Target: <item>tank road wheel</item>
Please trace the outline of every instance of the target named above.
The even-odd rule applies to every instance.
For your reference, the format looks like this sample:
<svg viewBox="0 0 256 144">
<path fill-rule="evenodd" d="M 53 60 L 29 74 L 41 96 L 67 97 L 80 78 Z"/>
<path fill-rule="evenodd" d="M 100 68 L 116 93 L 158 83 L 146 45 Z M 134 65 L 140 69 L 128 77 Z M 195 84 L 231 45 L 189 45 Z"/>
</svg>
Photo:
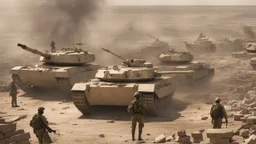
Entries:
<svg viewBox="0 0 256 144">
<path fill-rule="evenodd" d="M 34 87 L 23 84 L 23 83 L 20 78 L 19 75 L 15 74 L 13 74 L 12 77 L 13 80 L 16 85 L 22 90 L 27 93 L 31 93 L 36 91 L 36 89 Z"/>
<path fill-rule="evenodd" d="M 72 91 L 72 99 L 74 104 L 80 112 L 84 114 L 85 115 L 91 114 L 91 108 L 89 103 L 87 99 L 84 91 Z"/>
</svg>

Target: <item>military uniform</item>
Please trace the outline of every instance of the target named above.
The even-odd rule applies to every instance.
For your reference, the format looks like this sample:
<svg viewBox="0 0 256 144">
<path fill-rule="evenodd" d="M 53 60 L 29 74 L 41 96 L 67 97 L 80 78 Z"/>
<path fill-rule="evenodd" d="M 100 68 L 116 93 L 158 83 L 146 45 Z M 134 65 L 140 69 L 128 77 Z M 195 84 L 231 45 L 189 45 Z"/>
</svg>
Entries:
<svg viewBox="0 0 256 144">
<path fill-rule="evenodd" d="M 132 100 L 129 105 L 128 108 L 128 113 L 129 111 L 132 115 L 131 120 L 132 124 L 131 129 L 132 127 L 132 139 L 135 140 L 135 133 L 137 122 L 139 123 L 139 140 L 142 140 L 141 136 L 143 127 L 144 127 L 143 119 L 143 115 L 144 105 L 142 101 L 142 100 L 139 99 L 139 98 L 135 98 L 137 99 Z M 136 97 L 136 94 L 135 95 Z"/>
<path fill-rule="evenodd" d="M 12 98 L 11 103 L 13 108 L 14 107 L 18 107 L 17 102 L 17 93 L 18 93 L 16 85 L 15 86 L 14 82 L 11 82 L 10 87 L 10 93 L 9 94 Z"/>
<path fill-rule="evenodd" d="M 51 50 L 52 52 L 56 52 L 55 42 L 53 40 L 50 45 L 51 46 Z"/>
<path fill-rule="evenodd" d="M 32 119 L 30 123 L 30 126 L 33 127 L 34 132 L 38 139 L 39 143 L 40 144 L 47 144 L 52 143 L 51 137 L 49 136 L 48 132 L 55 132 L 57 131 L 50 129 L 52 128 L 49 128 L 47 119 L 46 118 L 43 114 L 38 113 L 34 115 Z M 38 110 L 39 112 L 44 110 L 43 106 L 42 108 L 41 106 Z M 33 123 L 32 121 L 39 119 L 39 122 L 38 122 L 34 124 Z"/>
<path fill-rule="evenodd" d="M 219 101 L 220 102 L 215 102 L 215 104 L 211 107 L 211 111 L 210 113 L 212 120 L 213 128 L 216 129 L 221 129 L 222 125 L 222 119 L 225 118 L 227 123 L 227 116 L 226 111 L 223 105 L 219 103 L 221 102 Z"/>
</svg>

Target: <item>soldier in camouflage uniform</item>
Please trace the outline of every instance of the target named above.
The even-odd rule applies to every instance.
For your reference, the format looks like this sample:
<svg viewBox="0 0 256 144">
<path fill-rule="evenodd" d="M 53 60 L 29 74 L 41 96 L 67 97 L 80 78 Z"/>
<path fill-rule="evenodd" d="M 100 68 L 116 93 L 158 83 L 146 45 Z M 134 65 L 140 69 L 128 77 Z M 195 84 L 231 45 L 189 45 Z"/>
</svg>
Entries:
<svg viewBox="0 0 256 144">
<path fill-rule="evenodd" d="M 56 52 L 55 42 L 53 40 L 50 45 L 51 47 L 51 52 Z"/>
<path fill-rule="evenodd" d="M 31 121 L 30 122 L 30 126 L 33 127 L 34 132 L 38 139 L 39 143 L 40 144 L 47 144 L 52 143 L 52 141 L 48 133 L 49 132 L 51 133 L 52 132 L 56 133 L 56 131 L 51 129 L 48 125 L 48 122 L 46 118 L 43 114 L 45 109 L 44 107 L 39 107 L 38 109 L 38 113 L 34 115 Z"/>
<path fill-rule="evenodd" d="M 143 120 L 143 116 L 144 106 L 143 101 L 141 99 L 142 94 L 140 92 L 136 92 L 134 95 L 135 99 L 131 101 L 128 107 L 128 112 L 132 114 L 131 123 L 132 121 L 132 140 L 135 141 L 135 135 L 134 137 L 135 133 L 137 121 L 139 124 L 139 134 L 138 138 L 139 140 L 143 140 L 141 136 L 142 134 L 142 130 L 144 126 Z"/>
<path fill-rule="evenodd" d="M 221 102 L 221 99 L 220 98 L 216 98 L 215 101 L 215 103 L 211 108 L 210 114 L 212 119 L 213 128 L 216 129 L 221 129 L 222 125 L 222 119 L 225 118 L 226 122 L 227 125 L 228 121 L 226 111 L 224 107 L 220 102 Z"/>
<path fill-rule="evenodd" d="M 12 81 L 10 85 L 10 93 L 9 94 L 12 98 L 11 103 L 13 108 L 14 107 L 19 107 L 17 104 L 17 92 L 18 94 L 17 88 L 14 82 Z"/>
</svg>

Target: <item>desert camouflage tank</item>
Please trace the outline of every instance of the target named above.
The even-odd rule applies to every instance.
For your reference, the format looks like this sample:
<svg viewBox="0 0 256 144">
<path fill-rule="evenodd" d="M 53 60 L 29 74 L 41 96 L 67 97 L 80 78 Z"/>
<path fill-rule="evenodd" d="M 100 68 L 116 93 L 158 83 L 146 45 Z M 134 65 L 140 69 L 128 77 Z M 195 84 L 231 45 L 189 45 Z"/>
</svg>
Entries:
<svg viewBox="0 0 256 144">
<path fill-rule="evenodd" d="M 232 55 L 233 57 L 243 59 L 249 59 L 255 57 L 256 57 L 256 43 L 246 43 L 244 46 L 246 50 L 238 52 L 234 52 Z"/>
<path fill-rule="evenodd" d="M 216 52 L 216 45 L 210 40 L 209 39 L 209 38 L 201 33 L 195 42 L 191 43 L 187 42 L 185 42 L 186 47 L 188 51 L 196 53 L 211 53 Z"/>
<path fill-rule="evenodd" d="M 157 55 L 163 52 L 168 50 L 169 48 L 170 50 L 170 46 L 168 42 L 162 41 L 157 38 L 156 38 L 149 34 L 146 34 L 155 40 L 156 41 L 150 44 L 144 48 L 142 49 L 141 54 L 142 58 L 149 59 L 147 58 L 155 57 L 155 55 Z"/>
<path fill-rule="evenodd" d="M 172 49 L 167 52 L 161 54 L 158 58 L 161 63 L 158 66 L 160 71 L 170 71 L 177 72 L 176 74 L 177 84 L 182 85 L 191 85 L 198 82 L 208 82 L 213 78 L 214 74 L 214 68 L 212 68 L 209 64 L 201 62 L 193 61 L 193 55 L 189 52 L 177 52 Z M 171 74 L 167 74 L 167 76 L 173 75 Z"/>
<path fill-rule="evenodd" d="M 19 88 L 26 92 L 31 92 L 42 89 L 55 90 L 59 89 L 64 90 L 70 91 L 70 90 L 75 83 L 82 81 L 84 81 L 80 79 L 89 79 L 93 78 L 99 67 L 99 65 L 89 64 L 95 60 L 95 55 L 89 52 L 85 51 L 81 49 L 73 48 L 64 48 L 59 51 L 50 53 L 46 53 L 33 49 L 22 44 L 18 44 L 18 46 L 25 50 L 41 56 L 40 58 L 41 64 L 37 65 L 17 66 L 11 69 L 12 78 Z"/>
<path fill-rule="evenodd" d="M 102 105 L 107 106 L 127 106 L 133 98 L 133 94 L 138 91 L 143 93 L 143 99 L 145 103 L 146 107 L 146 113 L 149 115 L 157 115 L 159 111 L 167 107 L 170 103 L 172 97 L 175 91 L 175 82 L 173 77 L 162 77 L 161 74 L 169 72 L 158 72 L 156 68 L 151 64 L 142 59 L 124 59 L 106 49 L 102 49 L 115 55 L 123 60 L 123 65 L 111 66 L 106 67 L 98 70 L 95 76 L 96 79 L 91 80 L 90 82 L 78 83 L 75 84 L 72 89 L 72 98 L 74 103 L 78 110 L 84 114 L 88 114 L 92 113 L 92 106 L 98 106 Z"/>
<path fill-rule="evenodd" d="M 218 51 L 223 52 L 232 52 L 239 51 L 243 50 L 243 46 L 244 42 L 242 39 L 237 39 L 225 38 L 221 40 L 217 43 Z"/>
</svg>

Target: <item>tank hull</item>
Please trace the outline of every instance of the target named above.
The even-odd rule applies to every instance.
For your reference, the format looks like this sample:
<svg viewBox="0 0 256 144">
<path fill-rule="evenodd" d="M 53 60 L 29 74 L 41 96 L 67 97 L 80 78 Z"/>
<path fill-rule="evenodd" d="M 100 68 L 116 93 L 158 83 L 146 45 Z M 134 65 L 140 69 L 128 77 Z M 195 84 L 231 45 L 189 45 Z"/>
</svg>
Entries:
<svg viewBox="0 0 256 144">
<path fill-rule="evenodd" d="M 185 42 L 186 48 L 188 51 L 195 53 L 212 53 L 216 52 L 216 45 L 212 43 L 205 43 L 201 44 L 193 43 L 189 43 Z"/>
<path fill-rule="evenodd" d="M 176 75 L 176 80 L 177 85 L 182 86 L 191 86 L 195 84 L 205 84 L 205 82 L 210 82 L 214 76 L 215 71 L 214 68 L 208 67 L 204 67 L 203 64 L 202 64 L 198 62 L 194 62 L 190 63 L 173 65 L 169 65 L 167 64 L 158 66 L 160 71 L 181 72 L 180 73 L 170 74 L 164 74 L 164 76 L 171 76 Z"/>
<path fill-rule="evenodd" d="M 33 91 L 38 89 L 51 90 L 61 90 L 70 91 L 70 90 L 75 83 L 80 82 L 84 80 L 86 81 L 94 77 L 99 67 L 98 65 L 88 64 L 87 65 L 77 66 L 55 66 L 49 65 L 27 66 L 17 66 L 11 69 L 12 78 L 19 88 L 26 92 L 33 92 Z"/>
<path fill-rule="evenodd" d="M 138 91 L 143 93 L 143 100 L 146 106 L 146 114 L 151 115 L 157 115 L 162 108 L 166 108 L 170 103 L 171 98 L 175 91 L 175 83 L 174 78 L 165 77 L 161 77 L 156 79 L 152 81 L 141 82 L 131 83 L 126 83 L 104 82 L 100 81 L 83 83 L 78 83 L 74 85 L 71 91 L 72 93 L 72 98 L 75 105 L 81 113 L 86 114 L 91 114 L 93 110 L 92 111 L 92 106 L 127 106 L 130 101 L 134 99 L 133 94 Z"/>
<path fill-rule="evenodd" d="M 232 55 L 232 57 L 242 59 L 250 59 L 254 57 L 256 57 L 256 53 L 252 52 L 244 51 L 240 51 L 242 52 L 234 52 Z"/>
</svg>

